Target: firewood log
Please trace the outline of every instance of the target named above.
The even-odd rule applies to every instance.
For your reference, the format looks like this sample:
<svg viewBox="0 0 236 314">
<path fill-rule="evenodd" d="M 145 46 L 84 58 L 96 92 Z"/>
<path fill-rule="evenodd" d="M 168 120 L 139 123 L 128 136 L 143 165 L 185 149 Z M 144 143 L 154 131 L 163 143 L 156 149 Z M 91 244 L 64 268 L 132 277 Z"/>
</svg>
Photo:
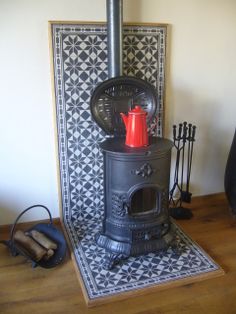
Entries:
<svg viewBox="0 0 236 314">
<path fill-rule="evenodd" d="M 17 230 L 14 235 L 14 241 L 20 245 L 21 248 L 22 246 L 24 253 L 26 253 L 30 257 L 36 261 L 40 261 L 47 253 L 47 250 L 45 249 L 36 242 L 30 237 L 26 235 L 25 234 L 23 231 L 19 230 Z"/>
<path fill-rule="evenodd" d="M 47 254 L 46 255 L 45 254 L 43 258 L 46 262 L 47 261 L 54 255 L 54 251 L 52 249 L 48 249 L 50 250 L 47 250 Z"/>
<path fill-rule="evenodd" d="M 33 239 L 46 249 L 49 250 L 53 250 L 57 249 L 57 244 L 46 236 L 46 235 L 41 232 L 40 232 L 36 230 L 32 230 L 28 232 L 27 231 L 27 235 L 31 236 Z"/>
</svg>

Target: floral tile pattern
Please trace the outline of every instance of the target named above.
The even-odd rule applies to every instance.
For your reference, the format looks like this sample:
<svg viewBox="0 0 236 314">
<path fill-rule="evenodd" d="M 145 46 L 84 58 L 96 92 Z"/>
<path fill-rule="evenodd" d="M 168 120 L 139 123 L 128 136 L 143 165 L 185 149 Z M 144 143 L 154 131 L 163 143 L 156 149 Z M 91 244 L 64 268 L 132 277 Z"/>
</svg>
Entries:
<svg viewBox="0 0 236 314">
<path fill-rule="evenodd" d="M 90 299 L 94 299 L 127 291 L 141 289 L 155 285 L 159 285 L 163 283 L 185 278 L 192 277 L 205 273 L 212 272 L 219 269 L 219 266 L 196 244 L 180 229 L 176 225 L 178 246 L 181 250 L 181 254 L 177 254 L 170 248 L 165 251 L 160 251 L 156 253 L 151 253 L 136 257 L 131 257 L 121 262 L 110 271 L 103 269 L 102 265 L 105 254 L 105 250 L 97 246 L 94 240 L 94 236 L 99 230 L 101 226 L 97 221 L 92 219 L 88 225 L 87 231 L 81 230 L 80 222 L 74 222 L 75 233 L 78 237 L 78 250 L 75 250 L 78 266 L 82 274 L 87 293 Z"/>
</svg>

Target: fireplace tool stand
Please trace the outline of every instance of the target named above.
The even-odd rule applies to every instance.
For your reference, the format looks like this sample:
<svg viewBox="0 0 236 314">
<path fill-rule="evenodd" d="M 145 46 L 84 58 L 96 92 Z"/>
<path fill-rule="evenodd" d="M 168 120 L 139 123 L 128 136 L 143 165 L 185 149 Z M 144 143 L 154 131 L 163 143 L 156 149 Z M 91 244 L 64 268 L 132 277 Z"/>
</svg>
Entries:
<svg viewBox="0 0 236 314">
<path fill-rule="evenodd" d="M 173 188 L 170 191 L 169 206 L 170 204 L 170 213 L 173 218 L 178 219 L 190 219 L 193 215 L 190 209 L 183 207 L 182 204 L 183 202 L 187 203 L 191 203 L 191 197 L 192 195 L 189 191 L 190 179 L 192 163 L 193 150 L 193 146 L 195 139 L 196 130 L 196 126 L 186 122 L 179 124 L 178 129 L 176 125 L 173 126 L 173 136 L 174 146 L 176 149 L 176 159 Z M 186 177 L 185 191 L 184 188 L 184 176 Z"/>
</svg>

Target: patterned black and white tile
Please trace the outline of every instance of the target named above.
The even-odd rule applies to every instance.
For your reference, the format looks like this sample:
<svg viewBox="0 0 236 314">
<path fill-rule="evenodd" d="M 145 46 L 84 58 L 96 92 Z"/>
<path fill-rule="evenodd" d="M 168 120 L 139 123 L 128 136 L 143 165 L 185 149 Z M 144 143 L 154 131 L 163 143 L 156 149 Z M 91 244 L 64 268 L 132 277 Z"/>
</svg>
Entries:
<svg viewBox="0 0 236 314">
<path fill-rule="evenodd" d="M 69 24 L 51 23 L 56 108 L 57 138 L 59 157 L 61 197 L 63 221 L 74 252 L 75 258 L 84 282 L 89 299 L 94 299 L 136 289 L 141 289 L 149 286 L 217 270 L 218 266 L 195 244 L 177 227 L 177 237 L 183 252 L 179 257 L 170 249 L 166 251 L 127 259 L 110 271 L 104 270 L 101 265 L 106 252 L 95 244 L 94 237 L 100 228 L 103 216 L 103 159 L 98 145 L 106 136 L 92 119 L 89 106 L 90 97 L 97 84 L 107 79 L 107 45 L 106 26 L 102 24 Z M 141 78 L 148 81 L 155 87 L 158 97 L 157 124 L 155 130 L 155 135 L 162 136 L 164 102 L 165 53 L 166 45 L 166 26 L 134 26 L 130 25 L 124 27 L 124 74 Z"/>
</svg>

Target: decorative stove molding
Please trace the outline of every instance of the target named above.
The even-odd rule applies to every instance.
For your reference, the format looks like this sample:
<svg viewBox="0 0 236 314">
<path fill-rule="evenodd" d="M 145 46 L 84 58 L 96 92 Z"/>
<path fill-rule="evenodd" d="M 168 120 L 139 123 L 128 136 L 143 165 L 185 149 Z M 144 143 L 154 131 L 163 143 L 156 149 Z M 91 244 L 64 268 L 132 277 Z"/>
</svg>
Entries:
<svg viewBox="0 0 236 314">
<path fill-rule="evenodd" d="M 113 191 L 112 196 L 112 212 L 113 216 L 120 217 L 124 217 L 128 212 L 127 198 L 127 194 L 115 193 Z"/>
<path fill-rule="evenodd" d="M 140 168 L 135 170 L 131 170 L 131 174 L 132 174 L 143 177 L 143 178 L 147 178 L 151 176 L 156 170 L 152 168 L 152 166 L 148 163 L 144 163 Z"/>
</svg>

